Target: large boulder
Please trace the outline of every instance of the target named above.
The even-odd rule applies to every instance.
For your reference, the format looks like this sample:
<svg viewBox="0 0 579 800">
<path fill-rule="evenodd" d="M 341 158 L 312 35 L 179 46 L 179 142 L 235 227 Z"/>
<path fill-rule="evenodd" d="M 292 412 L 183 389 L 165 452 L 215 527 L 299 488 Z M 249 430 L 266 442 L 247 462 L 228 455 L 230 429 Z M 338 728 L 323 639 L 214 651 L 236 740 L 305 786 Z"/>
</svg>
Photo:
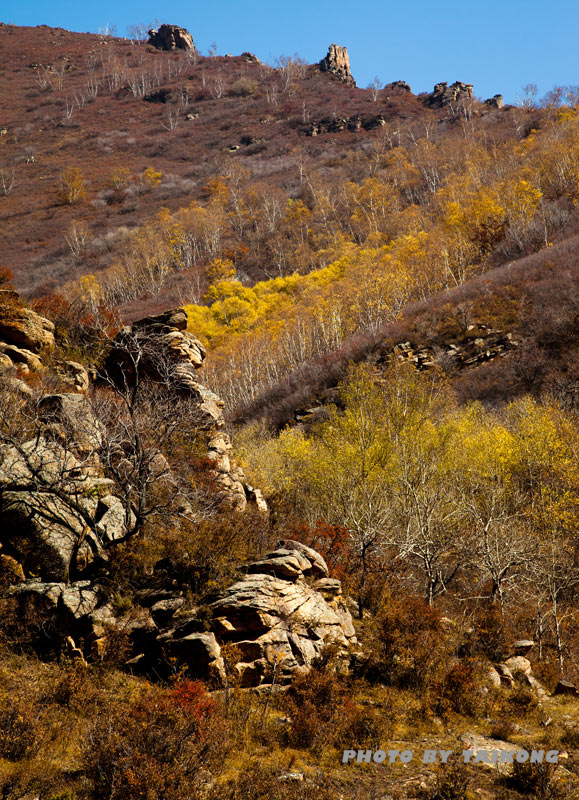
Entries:
<svg viewBox="0 0 579 800">
<path fill-rule="evenodd" d="M 52 493 L 29 491 L 4 491 L 1 496 L 0 509 L 1 542 L 9 552 L 13 553 L 27 574 L 41 576 L 44 580 L 55 581 L 68 580 L 71 573 L 84 571 L 102 553 L 99 543 L 89 529 L 81 512 L 82 506 L 89 516 L 97 502 L 89 498 L 78 499 L 79 511 L 75 511 L 69 502 Z"/>
<path fill-rule="evenodd" d="M 0 342 L 0 353 L 3 359 L 6 368 L 13 367 L 17 367 L 22 373 L 38 372 L 43 369 L 42 357 L 23 347 L 18 347 L 14 344 L 8 344 L 4 342 Z M 10 364 L 5 360 L 9 358 Z"/>
<path fill-rule="evenodd" d="M 327 72 L 333 75 L 340 81 L 351 87 L 356 87 L 356 83 L 350 71 L 350 63 L 347 48 L 336 44 L 331 44 L 328 50 L 326 57 L 319 62 L 319 67 L 322 72 Z"/>
<path fill-rule="evenodd" d="M 185 330 L 187 322 L 187 316 L 184 309 L 173 309 L 159 315 L 143 318 L 124 328 L 116 337 L 106 361 L 106 371 L 119 386 L 132 385 L 137 378 L 137 370 L 140 377 L 171 384 L 185 393 L 198 392 L 198 385 L 194 377 L 195 371 L 201 367 L 206 356 L 206 352 L 201 342 Z"/>
<path fill-rule="evenodd" d="M 255 685 L 264 682 L 288 680 L 294 672 L 308 670 L 329 645 L 333 648 L 339 660 L 348 661 L 350 645 L 356 642 L 351 615 L 342 596 L 340 582 L 327 579 L 327 566 L 319 554 L 298 542 L 284 541 L 282 546 L 258 561 L 247 566 L 245 575 L 225 591 L 211 606 L 213 617 L 212 627 L 220 643 L 233 643 L 241 658 L 236 667 L 242 685 Z"/>
<path fill-rule="evenodd" d="M 36 354 L 54 349 L 54 334 L 55 327 L 53 323 L 31 310 L 17 304 L 11 297 L 16 294 L 5 289 L 0 295 L 0 341 L 22 348 Z M 6 302 L 9 298 L 13 302 Z M 12 296 L 7 298 L 8 293 Z"/>
<path fill-rule="evenodd" d="M 101 468 L 93 464 L 90 457 L 80 461 L 70 447 L 64 447 L 55 441 L 41 436 L 17 446 L 0 447 L 0 542 L 23 567 L 25 574 L 39 576 L 46 580 L 65 580 L 86 570 L 97 560 L 102 561 L 105 557 L 102 547 L 107 543 L 123 538 L 128 530 L 124 504 L 120 499 L 109 494 L 98 499 L 113 481 L 103 476 Z M 86 399 L 81 395 L 72 395 L 73 398 Z"/>
<path fill-rule="evenodd" d="M 158 30 L 153 29 L 148 32 L 149 36 L 149 43 L 158 49 L 167 51 L 180 50 L 194 51 L 195 47 L 191 34 L 184 28 L 174 25 L 162 24 Z"/>
<path fill-rule="evenodd" d="M 90 386 L 90 379 L 87 369 L 80 363 L 73 361 L 60 360 L 53 363 L 52 368 L 55 374 L 63 385 L 71 391 L 77 393 L 86 394 Z"/>
<path fill-rule="evenodd" d="M 75 393 L 60 393 L 62 394 L 45 395 L 38 403 L 39 416 L 42 422 L 50 426 L 59 426 L 68 446 L 83 458 L 99 450 L 103 443 L 105 432 L 103 424 L 98 420 L 90 403 L 83 394 Z"/>
</svg>

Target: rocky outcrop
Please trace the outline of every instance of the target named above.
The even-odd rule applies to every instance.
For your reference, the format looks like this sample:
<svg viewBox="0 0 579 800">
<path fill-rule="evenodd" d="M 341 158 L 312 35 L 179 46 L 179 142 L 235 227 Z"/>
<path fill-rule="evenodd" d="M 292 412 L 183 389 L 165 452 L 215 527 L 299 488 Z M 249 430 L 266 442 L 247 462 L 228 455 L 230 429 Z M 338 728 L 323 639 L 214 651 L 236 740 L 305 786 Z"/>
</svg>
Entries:
<svg viewBox="0 0 579 800">
<path fill-rule="evenodd" d="M 153 29 L 148 32 L 149 38 L 149 44 L 160 50 L 168 51 L 177 50 L 183 50 L 194 51 L 195 47 L 191 34 L 184 28 L 174 25 L 162 24 L 158 30 Z"/>
<path fill-rule="evenodd" d="M 0 341 L 28 350 L 35 354 L 51 351 L 54 347 L 54 324 L 35 312 L 18 304 L 20 299 L 17 293 L 10 290 L 1 290 L 0 295 Z"/>
<path fill-rule="evenodd" d="M 406 81 L 398 80 L 389 83 L 384 87 L 385 91 L 411 93 L 411 87 Z"/>
<path fill-rule="evenodd" d="M 336 133 L 345 131 L 372 130 L 384 126 L 387 122 L 382 114 L 378 114 L 368 117 L 364 117 L 357 115 L 350 117 L 338 117 L 326 118 L 316 122 L 312 122 L 303 128 L 303 134 L 310 136 L 315 136 L 327 133 Z"/>
<path fill-rule="evenodd" d="M 239 56 L 244 59 L 248 63 L 256 64 L 259 65 L 263 63 L 255 54 L 245 51 Z"/>
<path fill-rule="evenodd" d="M 74 361 L 59 360 L 52 363 L 52 370 L 66 389 L 72 392 L 86 394 L 90 386 L 90 379 L 88 371 L 82 364 Z"/>
<path fill-rule="evenodd" d="M 22 373 L 37 372 L 43 369 L 43 357 L 54 349 L 54 324 L 30 309 L 24 307 L 18 294 L 14 290 L 0 290 L 0 373 L 16 367 Z"/>
<path fill-rule="evenodd" d="M 190 676 L 207 680 L 217 686 L 226 684 L 224 656 L 229 659 L 230 679 L 232 670 L 239 685 L 247 687 L 273 682 L 285 683 L 297 672 L 307 672 L 316 661 L 322 657 L 326 648 L 331 648 L 336 659 L 346 665 L 356 638 L 350 613 L 342 596 L 340 581 L 328 577 L 328 568 L 323 558 L 314 550 L 296 541 L 281 541 L 278 548 L 261 559 L 245 566 L 244 576 L 223 592 L 210 606 L 212 615 L 207 631 L 194 615 L 158 635 L 149 650 L 132 658 L 128 666 L 163 673 L 168 663 L 176 663 L 187 669 Z M 164 598 L 151 607 L 153 615 L 165 620 L 176 612 L 184 602 L 178 598 Z"/>
<path fill-rule="evenodd" d="M 504 100 L 502 94 L 497 94 L 490 98 L 489 98 L 484 101 L 485 105 L 486 105 L 492 108 L 498 109 L 502 109 L 504 106 Z"/>
<path fill-rule="evenodd" d="M 519 341 L 509 332 L 505 333 L 491 328 L 482 324 L 469 326 L 467 337 L 461 342 L 447 344 L 443 347 L 425 346 L 420 346 L 408 341 L 398 343 L 379 357 L 378 363 L 390 363 L 393 359 L 402 362 L 408 361 L 421 370 L 432 368 L 437 364 L 443 362 L 458 368 L 471 368 L 504 356 L 519 346 Z"/>
<path fill-rule="evenodd" d="M 470 101 L 473 97 L 473 85 L 457 81 L 449 86 L 447 82 L 442 82 L 435 85 L 433 92 L 429 95 L 428 102 L 431 107 L 438 108 L 447 107 Z"/>
<path fill-rule="evenodd" d="M 232 643 L 241 657 L 235 668 L 243 685 L 270 682 L 275 674 L 278 681 L 284 682 L 296 671 L 307 671 L 329 645 L 335 649 L 337 657 L 346 660 L 349 655 L 349 645 L 356 642 L 351 616 L 342 596 L 340 581 L 329 580 L 327 566 L 319 554 L 298 542 L 280 542 L 280 547 L 246 568 L 246 575 L 230 587 L 211 606 L 214 617 L 212 628 L 222 643 Z"/>
<path fill-rule="evenodd" d="M 110 635 L 124 634 L 132 651 L 126 663 L 130 670 L 158 677 L 169 677 L 177 668 L 193 678 L 205 680 L 215 689 L 233 682 L 243 687 L 287 683 L 294 674 L 306 672 L 330 651 L 338 668 L 347 669 L 352 651 L 357 642 L 351 616 L 342 594 L 340 581 L 329 577 L 326 562 L 316 551 L 296 541 L 283 540 L 275 551 L 246 566 L 240 579 L 219 594 L 210 607 L 210 618 L 194 609 L 186 610 L 185 587 L 174 589 L 167 571 L 167 589 L 140 590 L 131 609 L 122 613 L 115 611 L 107 594 L 97 581 L 79 580 L 68 583 L 62 579 L 42 580 L 17 578 L 9 593 L 20 603 L 22 616 L 44 621 L 43 628 L 59 642 L 77 649 L 81 658 L 96 660 L 102 657 L 110 646 Z"/>
<path fill-rule="evenodd" d="M 340 46 L 335 44 L 331 44 L 328 50 L 326 57 L 319 62 L 320 71 L 329 73 L 348 86 L 352 87 L 356 87 L 356 83 L 351 73 L 349 56 L 346 47 Z"/>
<path fill-rule="evenodd" d="M 259 491 L 247 485 L 243 471 L 233 459 L 230 439 L 224 429 L 223 400 L 197 380 L 197 373 L 205 360 L 206 352 L 201 342 L 187 331 L 187 315 L 184 309 L 177 308 L 138 320 L 124 329 L 117 335 L 106 361 L 106 371 L 113 381 L 121 385 L 134 383 L 138 369 L 140 376 L 163 384 L 169 391 L 173 391 L 192 400 L 196 407 L 198 428 L 206 443 L 206 458 L 214 464 L 213 475 L 223 508 L 243 511 L 250 500 L 261 510 L 266 510 L 266 504 Z"/>
</svg>

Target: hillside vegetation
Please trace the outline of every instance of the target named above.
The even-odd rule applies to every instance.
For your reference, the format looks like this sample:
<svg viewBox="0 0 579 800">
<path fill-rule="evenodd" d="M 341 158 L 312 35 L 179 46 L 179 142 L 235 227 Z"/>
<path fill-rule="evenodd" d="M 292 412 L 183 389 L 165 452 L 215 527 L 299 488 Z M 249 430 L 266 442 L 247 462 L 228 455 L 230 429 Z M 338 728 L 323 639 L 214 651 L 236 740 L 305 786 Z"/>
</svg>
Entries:
<svg viewBox="0 0 579 800">
<path fill-rule="evenodd" d="M 405 800 L 554 800 L 579 798 L 579 437 L 578 430 L 579 107 L 574 86 L 515 107 L 471 97 L 468 84 L 417 96 L 402 82 L 362 89 L 293 55 L 265 65 L 256 57 L 160 51 L 143 41 L 0 24 L 0 242 L 0 796 L 6 800 Z M 559 762 L 487 764 L 478 753 L 557 750 Z M 413 750 L 414 759 L 343 763 L 343 752 Z M 454 752 L 446 765 L 421 759 L 426 750 Z M 459 756 L 467 748 L 478 754 L 469 764 Z"/>
</svg>

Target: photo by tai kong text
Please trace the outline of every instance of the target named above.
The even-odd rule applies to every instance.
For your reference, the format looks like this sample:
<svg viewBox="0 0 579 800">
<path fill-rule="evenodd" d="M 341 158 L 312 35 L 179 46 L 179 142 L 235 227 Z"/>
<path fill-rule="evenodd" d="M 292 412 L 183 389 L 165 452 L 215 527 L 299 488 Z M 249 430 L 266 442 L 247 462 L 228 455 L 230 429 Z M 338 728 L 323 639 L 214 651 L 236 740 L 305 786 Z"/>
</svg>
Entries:
<svg viewBox="0 0 579 800">
<path fill-rule="evenodd" d="M 343 750 L 342 763 L 346 764 L 350 763 L 367 764 L 373 763 L 380 764 L 408 763 L 419 758 L 423 763 L 446 763 L 456 752 L 452 750 L 425 750 L 415 755 L 412 750 L 350 750 Z M 456 754 L 467 764 L 511 764 L 515 762 L 522 763 L 547 763 L 558 764 L 559 750 L 527 750 L 523 749 L 503 750 L 466 749 Z"/>
</svg>

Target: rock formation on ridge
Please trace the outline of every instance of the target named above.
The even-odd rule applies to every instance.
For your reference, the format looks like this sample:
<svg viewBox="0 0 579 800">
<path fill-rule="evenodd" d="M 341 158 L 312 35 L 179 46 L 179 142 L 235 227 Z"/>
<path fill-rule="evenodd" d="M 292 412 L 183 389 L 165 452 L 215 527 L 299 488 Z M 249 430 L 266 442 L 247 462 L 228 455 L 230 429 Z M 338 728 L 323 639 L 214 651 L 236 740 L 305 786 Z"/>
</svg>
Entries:
<svg viewBox="0 0 579 800">
<path fill-rule="evenodd" d="M 473 99 L 473 85 L 457 81 L 449 86 L 447 82 L 441 82 L 435 85 L 432 93 L 430 94 L 428 102 L 431 107 L 438 108 L 447 107 L 457 103 L 469 101 Z"/>
<path fill-rule="evenodd" d="M 178 50 L 195 50 L 193 39 L 190 33 L 184 28 L 174 25 L 162 24 L 158 30 L 153 29 L 148 32 L 149 36 L 149 43 L 158 49 L 167 51 Z"/>
<path fill-rule="evenodd" d="M 351 73 L 349 57 L 346 47 L 340 46 L 335 44 L 331 44 L 328 50 L 326 57 L 319 62 L 319 67 L 321 71 L 330 73 L 342 82 L 351 87 L 356 87 L 356 83 Z"/>
</svg>

